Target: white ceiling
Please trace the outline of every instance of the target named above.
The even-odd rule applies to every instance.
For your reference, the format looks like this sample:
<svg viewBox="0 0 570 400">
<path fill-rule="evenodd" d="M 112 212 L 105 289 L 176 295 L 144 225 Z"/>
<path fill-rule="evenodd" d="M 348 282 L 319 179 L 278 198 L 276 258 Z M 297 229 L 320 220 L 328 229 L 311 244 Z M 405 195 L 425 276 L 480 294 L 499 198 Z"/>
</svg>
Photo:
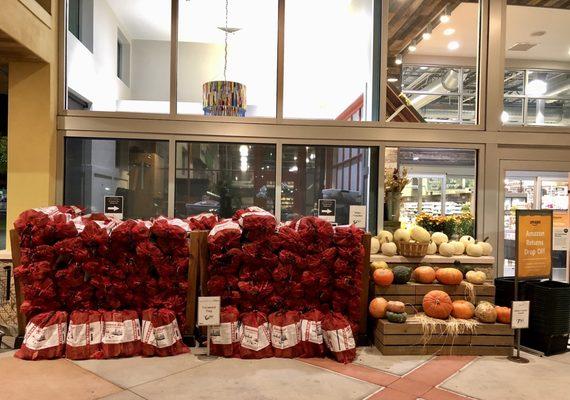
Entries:
<svg viewBox="0 0 570 400">
<path fill-rule="evenodd" d="M 517 6 L 507 6 L 507 15 L 506 50 L 518 42 L 529 42 L 538 43 L 535 47 L 525 52 L 507 51 L 507 59 L 513 59 L 570 62 L 570 10 Z M 452 13 L 450 22 L 444 24 L 440 23 L 432 32 L 432 38 L 427 41 L 422 40 L 418 43 L 416 54 L 420 55 L 468 57 L 475 57 L 477 53 L 477 20 L 479 5 L 475 3 L 461 3 Z M 448 42 L 455 40 L 461 45 L 457 50 L 452 51 L 447 48 Z M 444 36 L 443 31 L 448 28 L 455 28 L 455 33 L 449 36 Z M 542 37 L 532 37 L 531 32 L 546 31 Z"/>
<path fill-rule="evenodd" d="M 127 31 L 131 39 L 148 40 L 170 40 L 170 0 L 106 0 Z M 179 40 L 187 42 L 220 43 L 224 42 L 224 34 L 217 28 L 225 25 L 225 0 L 179 0 Z M 242 28 L 236 35 L 265 35 L 269 32 L 276 31 L 277 19 L 277 1 L 259 0 L 229 0 L 229 11 L 228 26 Z"/>
</svg>

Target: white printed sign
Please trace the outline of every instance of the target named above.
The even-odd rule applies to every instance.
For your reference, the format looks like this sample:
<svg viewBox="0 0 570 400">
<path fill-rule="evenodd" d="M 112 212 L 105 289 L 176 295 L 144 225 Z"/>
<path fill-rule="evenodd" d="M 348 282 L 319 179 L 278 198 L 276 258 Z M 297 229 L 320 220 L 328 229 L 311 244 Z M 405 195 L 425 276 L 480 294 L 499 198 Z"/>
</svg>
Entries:
<svg viewBox="0 0 570 400">
<path fill-rule="evenodd" d="M 221 301 L 219 296 L 202 296 L 198 298 L 198 326 L 213 326 L 220 325 L 220 307 L 221 309 L 220 301 Z"/>
<path fill-rule="evenodd" d="M 367 213 L 366 206 L 360 205 L 349 205 L 349 219 L 348 223 L 353 224 L 358 228 L 366 229 L 366 217 Z"/>
<path fill-rule="evenodd" d="M 525 329 L 529 327 L 530 302 L 531 301 L 512 301 L 511 326 L 512 329 Z"/>
</svg>

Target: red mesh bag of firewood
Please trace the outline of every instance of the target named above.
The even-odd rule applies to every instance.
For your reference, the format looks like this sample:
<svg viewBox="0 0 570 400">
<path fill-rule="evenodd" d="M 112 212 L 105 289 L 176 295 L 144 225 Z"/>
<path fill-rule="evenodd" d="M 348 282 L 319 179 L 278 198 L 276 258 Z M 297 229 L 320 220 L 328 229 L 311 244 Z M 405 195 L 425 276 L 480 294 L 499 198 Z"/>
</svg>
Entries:
<svg viewBox="0 0 570 400">
<path fill-rule="evenodd" d="M 239 357 L 240 349 L 241 334 L 239 324 L 239 312 L 235 306 L 226 306 L 221 309 L 220 318 L 220 325 L 211 328 L 210 341 L 210 353 L 215 356 L 232 357 Z"/>
<path fill-rule="evenodd" d="M 182 338 L 176 318 L 176 314 L 172 311 L 168 309 L 163 308 L 161 309 L 147 309 L 142 312 L 142 335 L 141 339 L 143 356 L 172 356 L 190 352 L 189 348 L 182 342 Z"/>
<path fill-rule="evenodd" d="M 302 357 L 306 358 L 319 357 L 323 357 L 326 350 L 323 337 L 322 326 L 322 321 L 325 315 L 320 311 L 315 309 L 302 314 L 300 322 L 301 328 L 300 327 L 301 335 L 301 345 L 303 350 Z"/>
<path fill-rule="evenodd" d="M 140 340 L 141 336 L 140 322 L 136 311 L 124 310 L 126 311 L 107 311 L 103 312 L 103 325 L 102 348 L 104 358 L 133 357 L 140 354 L 141 348 L 141 344 Z"/>
<path fill-rule="evenodd" d="M 20 349 L 15 353 L 15 357 L 22 359 L 30 360 L 54 359 L 63 357 L 65 353 L 65 347 L 67 328 L 67 313 L 63 311 L 53 311 L 39 314 L 30 319 L 27 325 L 23 343 Z"/>
<path fill-rule="evenodd" d="M 324 318 L 322 324 L 323 336 L 327 349 L 330 351 L 337 361 L 344 363 L 352 362 L 356 357 L 356 347 L 352 329 L 350 324 L 346 318 L 340 313 L 329 313 Z"/>
<path fill-rule="evenodd" d="M 300 321 L 300 313 L 297 311 L 289 311 L 283 312 L 279 311 L 269 315 L 268 319 L 270 324 L 271 334 L 271 341 L 275 358 L 276 357 L 287 358 L 294 358 L 300 356 L 303 352 L 301 340 Z"/>
<path fill-rule="evenodd" d="M 265 314 L 257 311 L 253 311 L 242 314 L 242 320 L 243 332 L 240 344 L 240 357 L 246 359 L 259 359 L 273 356 L 273 353 L 269 329 L 269 324 Z"/>
<path fill-rule="evenodd" d="M 88 310 L 84 311 L 73 311 L 70 316 L 66 345 L 66 358 L 74 360 L 93 359 L 98 359 L 103 358 L 102 345 L 102 332 L 103 325 L 101 312 L 94 310 Z"/>
</svg>

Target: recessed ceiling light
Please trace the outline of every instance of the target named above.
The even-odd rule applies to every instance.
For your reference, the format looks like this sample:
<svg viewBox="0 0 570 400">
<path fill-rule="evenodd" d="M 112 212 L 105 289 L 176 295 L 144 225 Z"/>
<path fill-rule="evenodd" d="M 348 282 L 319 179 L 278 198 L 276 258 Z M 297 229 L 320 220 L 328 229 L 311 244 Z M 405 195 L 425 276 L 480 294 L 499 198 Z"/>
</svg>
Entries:
<svg viewBox="0 0 570 400">
<path fill-rule="evenodd" d="M 450 41 L 447 46 L 449 50 L 453 51 L 458 49 L 460 46 L 459 42 L 455 41 Z"/>
<path fill-rule="evenodd" d="M 446 28 L 443 32 L 443 33 L 445 36 L 449 36 L 455 33 L 455 29 L 453 28 Z"/>
<path fill-rule="evenodd" d="M 410 45 L 408 47 L 409 52 L 413 52 L 412 53 L 416 51 L 417 50 L 417 46 L 415 41 L 412 41 Z"/>
<path fill-rule="evenodd" d="M 397 82 L 398 80 L 398 78 L 392 77 L 391 77 L 386 80 L 389 82 Z"/>
<path fill-rule="evenodd" d="M 421 65 L 420 70 L 426 70 L 429 68 L 426 66 L 422 66 Z"/>
<path fill-rule="evenodd" d="M 527 95 L 534 96 L 541 96 L 545 94 L 547 90 L 547 84 L 544 80 L 540 79 L 534 79 L 527 84 L 526 91 Z"/>
<path fill-rule="evenodd" d="M 450 21 L 451 17 L 451 16 L 447 7 L 446 5 L 442 14 L 439 19 L 441 23 L 447 23 Z"/>
<path fill-rule="evenodd" d="M 431 37 L 432 32 L 432 28 L 431 25 L 428 24 L 425 29 L 422 35 L 422 39 L 425 40 L 429 40 Z"/>
<path fill-rule="evenodd" d="M 502 111 L 500 118 L 502 123 L 505 124 L 509 122 L 509 120 L 510 116 L 508 112 L 504 111 Z"/>
<path fill-rule="evenodd" d="M 403 62 L 403 58 L 401 54 L 399 54 L 396 56 L 395 63 L 397 65 L 401 65 Z"/>
</svg>

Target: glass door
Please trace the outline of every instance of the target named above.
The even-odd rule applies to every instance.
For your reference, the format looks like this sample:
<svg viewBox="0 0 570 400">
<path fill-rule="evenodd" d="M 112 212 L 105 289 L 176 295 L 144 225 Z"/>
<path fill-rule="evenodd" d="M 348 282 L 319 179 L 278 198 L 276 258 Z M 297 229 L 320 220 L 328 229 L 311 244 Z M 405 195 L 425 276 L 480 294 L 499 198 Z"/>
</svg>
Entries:
<svg viewBox="0 0 570 400">
<path fill-rule="evenodd" d="M 569 188 L 569 172 L 541 171 L 521 171 L 505 170 L 504 187 L 503 229 L 504 235 L 504 276 L 513 276 L 515 271 L 515 213 L 517 209 L 539 209 L 554 210 L 553 264 L 553 279 L 561 281 L 568 281 L 568 256 L 569 238 L 568 234 L 570 227 L 568 186 Z"/>
</svg>

